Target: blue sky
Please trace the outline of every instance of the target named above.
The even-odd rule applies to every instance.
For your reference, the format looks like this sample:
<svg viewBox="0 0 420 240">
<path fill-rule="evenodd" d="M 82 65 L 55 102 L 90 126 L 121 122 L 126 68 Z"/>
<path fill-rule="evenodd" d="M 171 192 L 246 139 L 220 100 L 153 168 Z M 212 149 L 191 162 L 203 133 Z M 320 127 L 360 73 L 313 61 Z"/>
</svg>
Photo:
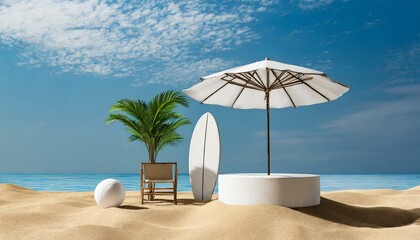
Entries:
<svg viewBox="0 0 420 240">
<path fill-rule="evenodd" d="M 142 143 L 128 143 L 128 134 L 120 124 L 105 124 L 109 107 L 120 98 L 138 98 L 149 100 L 153 95 L 169 89 L 182 90 L 196 83 L 200 77 L 220 70 L 261 60 L 266 57 L 279 61 L 324 71 L 333 79 L 350 86 L 351 90 L 338 100 L 330 103 L 292 109 L 275 109 L 271 111 L 272 149 L 272 172 L 355 173 L 420 173 L 420 167 L 420 32 L 419 1 L 298 0 L 286 1 L 264 0 L 218 1 L 167 1 L 160 3 L 149 1 L 108 1 L 0 0 L 0 173 L 53 173 L 57 172 L 98 173 L 121 173 L 138 172 L 139 161 L 148 161 L 147 153 Z M 201 105 L 191 100 L 189 109 L 178 109 L 194 123 L 204 113 L 210 110 L 219 122 L 222 144 L 221 172 L 262 172 L 266 170 L 265 114 L 264 110 L 235 110 L 217 106 Z M 158 161 L 178 161 L 181 172 L 188 172 L 188 147 L 194 124 L 179 129 L 185 140 L 177 146 L 164 149 L 158 157 Z"/>
</svg>

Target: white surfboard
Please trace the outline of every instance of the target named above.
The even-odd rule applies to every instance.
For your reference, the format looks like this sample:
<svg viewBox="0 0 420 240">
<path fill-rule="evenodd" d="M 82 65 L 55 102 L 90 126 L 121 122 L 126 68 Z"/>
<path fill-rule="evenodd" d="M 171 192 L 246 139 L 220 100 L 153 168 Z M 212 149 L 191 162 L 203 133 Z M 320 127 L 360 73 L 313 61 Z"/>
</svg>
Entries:
<svg viewBox="0 0 420 240">
<path fill-rule="evenodd" d="M 191 140 L 189 155 L 189 168 L 190 180 L 192 187 L 194 198 L 201 201 L 210 201 L 214 190 L 218 174 L 220 157 L 220 140 L 218 127 L 215 119 L 210 113 L 206 113 L 201 116 L 194 129 Z"/>
</svg>

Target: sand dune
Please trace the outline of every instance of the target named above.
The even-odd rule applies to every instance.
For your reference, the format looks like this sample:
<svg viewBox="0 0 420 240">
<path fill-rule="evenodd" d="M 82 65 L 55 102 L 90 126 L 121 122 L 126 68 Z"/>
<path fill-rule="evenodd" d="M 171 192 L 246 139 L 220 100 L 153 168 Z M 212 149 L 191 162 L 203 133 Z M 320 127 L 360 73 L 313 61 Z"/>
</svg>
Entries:
<svg viewBox="0 0 420 240">
<path fill-rule="evenodd" d="M 174 206 L 169 202 L 162 200 L 140 205 L 139 192 L 128 192 L 123 207 L 103 209 L 96 205 L 92 193 L 65 193 L 39 192 L 8 184 L 0 184 L 0 239 L 145 239 L 420 239 L 420 187 L 402 191 L 391 190 L 345 191 L 323 193 L 320 206 L 293 209 L 277 206 L 260 205 L 256 206 L 234 206 L 226 205 L 216 200 L 206 204 L 194 203 L 191 193 L 179 193 L 179 205 Z"/>
</svg>

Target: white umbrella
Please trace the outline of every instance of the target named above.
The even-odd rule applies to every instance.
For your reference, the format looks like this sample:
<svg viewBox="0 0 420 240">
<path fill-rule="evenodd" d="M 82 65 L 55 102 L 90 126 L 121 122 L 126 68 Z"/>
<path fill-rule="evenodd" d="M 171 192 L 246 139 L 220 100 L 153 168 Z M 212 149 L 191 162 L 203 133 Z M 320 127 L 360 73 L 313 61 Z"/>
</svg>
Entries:
<svg viewBox="0 0 420 240">
<path fill-rule="evenodd" d="M 268 168 L 267 172 L 270 176 L 270 108 L 280 108 L 304 106 L 333 101 L 341 96 L 350 89 L 348 86 L 334 81 L 327 77 L 325 73 L 315 70 L 298 66 L 286 64 L 269 60 L 267 57 L 265 60 L 230 69 L 209 75 L 205 77 L 201 78 L 200 82 L 188 89 L 184 90 L 184 93 L 201 103 L 219 105 L 239 109 L 266 109 L 267 117 L 267 154 Z"/>
</svg>

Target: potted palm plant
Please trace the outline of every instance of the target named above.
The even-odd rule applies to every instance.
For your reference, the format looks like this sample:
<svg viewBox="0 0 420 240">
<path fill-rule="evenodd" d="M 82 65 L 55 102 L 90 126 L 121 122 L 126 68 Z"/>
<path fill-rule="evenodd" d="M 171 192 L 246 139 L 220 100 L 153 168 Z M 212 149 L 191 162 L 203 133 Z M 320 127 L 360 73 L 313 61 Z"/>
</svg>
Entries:
<svg viewBox="0 0 420 240">
<path fill-rule="evenodd" d="M 155 163 L 158 154 L 166 145 L 175 145 L 180 142 L 183 138 L 177 131 L 180 126 L 190 124 L 190 121 L 174 111 L 178 105 L 188 107 L 188 101 L 183 93 L 176 91 L 166 91 L 155 96 L 151 101 L 147 102 L 140 100 L 123 99 L 118 101 L 110 108 L 107 123 L 118 121 L 125 125 L 130 133 L 129 141 L 139 141 L 144 143 L 147 149 L 150 163 Z"/>
</svg>

